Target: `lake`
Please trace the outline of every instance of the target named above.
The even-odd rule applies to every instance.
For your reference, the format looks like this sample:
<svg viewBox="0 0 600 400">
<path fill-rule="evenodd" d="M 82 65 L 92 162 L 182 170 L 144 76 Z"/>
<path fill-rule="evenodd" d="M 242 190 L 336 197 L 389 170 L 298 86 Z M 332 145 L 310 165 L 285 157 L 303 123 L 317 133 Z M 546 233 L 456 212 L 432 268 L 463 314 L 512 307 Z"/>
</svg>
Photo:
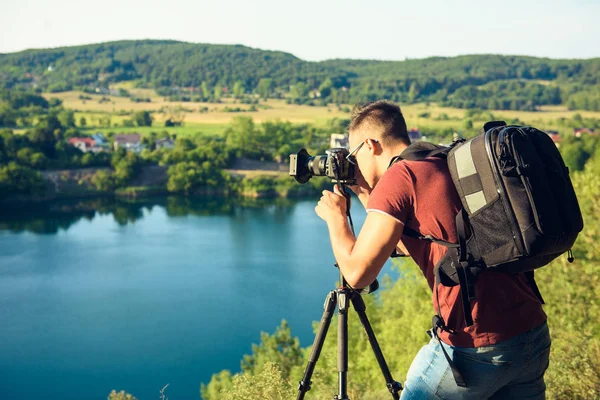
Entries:
<svg viewBox="0 0 600 400">
<path fill-rule="evenodd" d="M 320 320 L 324 299 L 338 279 L 325 223 L 314 214 L 315 200 L 291 201 L 287 200 L 228 202 L 222 199 L 213 200 L 167 197 L 134 202 L 123 202 L 105 199 L 54 203 L 1 211 L 0 216 L 0 390 L 2 399 L 105 399 L 112 389 L 128 391 L 141 400 L 158 398 L 160 389 L 169 384 L 165 394 L 171 399 L 199 399 L 200 383 L 208 383 L 212 374 L 225 368 L 238 373 L 243 355 L 251 353 L 251 344 L 260 342 L 260 331 L 272 333 L 284 318 L 305 347 L 313 341 L 312 321 Z M 352 211 L 358 230 L 365 217 L 363 208 L 359 204 Z M 383 272 L 395 277 L 388 261 Z"/>
</svg>

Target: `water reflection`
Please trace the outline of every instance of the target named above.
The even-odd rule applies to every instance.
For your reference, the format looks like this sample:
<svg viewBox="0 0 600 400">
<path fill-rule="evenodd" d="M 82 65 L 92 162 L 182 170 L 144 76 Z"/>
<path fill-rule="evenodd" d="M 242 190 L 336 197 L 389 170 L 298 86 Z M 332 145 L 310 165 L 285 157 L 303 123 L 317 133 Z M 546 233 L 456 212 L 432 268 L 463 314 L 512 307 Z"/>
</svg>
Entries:
<svg viewBox="0 0 600 400">
<path fill-rule="evenodd" d="M 253 218 L 263 216 L 270 219 L 274 218 L 278 224 L 284 225 L 293 211 L 294 201 L 286 199 L 235 199 L 213 198 L 195 198 L 176 196 L 146 198 L 139 200 L 126 200 L 107 198 L 56 201 L 51 203 L 31 204 L 0 209 L 0 231 L 8 231 L 14 233 L 28 232 L 38 234 L 55 234 L 61 231 L 66 231 L 73 225 L 83 219 L 91 221 L 98 215 L 111 215 L 115 222 L 121 226 L 132 224 L 144 217 L 144 211 L 151 212 L 154 207 L 163 207 L 169 217 L 202 216 L 230 216 L 239 222 L 246 220 L 251 212 Z"/>
</svg>

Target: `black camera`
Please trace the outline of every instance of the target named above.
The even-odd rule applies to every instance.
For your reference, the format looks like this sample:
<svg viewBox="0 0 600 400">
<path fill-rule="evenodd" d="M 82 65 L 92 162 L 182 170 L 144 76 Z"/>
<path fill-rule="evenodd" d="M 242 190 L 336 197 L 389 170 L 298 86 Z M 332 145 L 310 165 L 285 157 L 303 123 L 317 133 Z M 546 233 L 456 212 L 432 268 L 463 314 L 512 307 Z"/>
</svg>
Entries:
<svg viewBox="0 0 600 400">
<path fill-rule="evenodd" d="M 356 183 L 355 178 L 355 165 L 349 162 L 347 158 L 349 153 L 347 149 L 343 148 L 334 148 L 326 150 L 326 155 L 310 156 L 306 149 L 302 148 L 297 154 L 290 154 L 290 175 L 295 177 L 296 181 L 302 184 L 306 183 L 313 176 L 328 176 L 333 182 L 348 185 L 353 185 Z"/>
</svg>

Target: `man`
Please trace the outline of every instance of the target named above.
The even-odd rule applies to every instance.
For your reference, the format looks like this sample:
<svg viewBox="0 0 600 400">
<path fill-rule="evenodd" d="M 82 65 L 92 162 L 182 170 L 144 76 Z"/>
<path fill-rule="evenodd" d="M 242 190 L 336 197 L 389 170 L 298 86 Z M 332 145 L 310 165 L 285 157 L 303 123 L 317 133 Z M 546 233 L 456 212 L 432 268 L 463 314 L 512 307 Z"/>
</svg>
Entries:
<svg viewBox="0 0 600 400">
<path fill-rule="evenodd" d="M 349 128 L 350 160 L 358 165 L 357 184 L 351 188 L 369 213 L 357 238 L 352 234 L 346 216 L 346 201 L 336 186 L 334 192 L 324 191 L 315 211 L 327 224 L 334 256 L 348 284 L 356 288 L 365 287 L 375 280 L 386 260 L 394 250 L 412 257 L 419 266 L 432 289 L 435 313 L 439 312 L 447 328 L 438 332 L 442 343 L 434 338 L 420 350 L 409 369 L 401 399 L 441 398 L 446 399 L 543 399 L 545 394 L 544 374 L 549 362 L 550 339 L 545 315 L 540 302 L 522 275 L 509 275 L 486 270 L 479 275 L 475 283 L 476 299 L 471 302 L 474 325 L 466 327 L 459 288 L 436 285 L 433 268 L 448 249 L 440 245 L 402 235 L 405 227 L 445 241 L 457 243 L 455 217 L 461 206 L 459 197 L 453 185 L 445 159 L 431 158 L 419 161 L 401 161 L 389 166 L 392 158 L 398 155 L 410 144 L 404 119 L 398 106 L 388 101 L 376 101 L 354 109 Z M 444 348 L 466 381 L 467 387 L 458 387 L 440 345 Z"/>
</svg>

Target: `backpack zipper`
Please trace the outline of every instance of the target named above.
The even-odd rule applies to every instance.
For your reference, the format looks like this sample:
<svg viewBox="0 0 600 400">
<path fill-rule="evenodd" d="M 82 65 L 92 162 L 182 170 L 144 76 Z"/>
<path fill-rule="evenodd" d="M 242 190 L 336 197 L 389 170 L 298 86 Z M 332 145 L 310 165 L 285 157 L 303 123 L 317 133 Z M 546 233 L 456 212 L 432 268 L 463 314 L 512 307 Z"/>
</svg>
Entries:
<svg viewBox="0 0 600 400">
<path fill-rule="evenodd" d="M 502 178 L 499 174 L 498 168 L 496 164 L 496 155 L 491 142 L 491 133 L 493 128 L 485 133 L 484 138 L 484 143 L 491 167 L 497 190 L 503 203 L 511 228 L 517 249 L 522 255 L 529 256 L 524 247 L 521 236 L 516 234 L 519 232 L 518 225 L 513 213 L 507 211 L 512 209 L 503 184 Z M 499 141 L 502 142 L 505 135 L 505 130 L 509 127 L 503 127 L 499 135 Z"/>
<path fill-rule="evenodd" d="M 533 197 L 531 185 L 524 172 L 529 166 L 523 162 L 521 155 L 517 155 L 515 147 L 514 140 L 510 140 L 513 138 L 508 138 L 513 155 L 513 157 L 516 163 L 516 171 L 521 180 L 523 184 L 532 209 L 533 215 L 538 231 L 543 234 L 543 232 Z M 523 131 L 518 127 L 517 130 L 528 142 L 530 140 Z"/>
</svg>

